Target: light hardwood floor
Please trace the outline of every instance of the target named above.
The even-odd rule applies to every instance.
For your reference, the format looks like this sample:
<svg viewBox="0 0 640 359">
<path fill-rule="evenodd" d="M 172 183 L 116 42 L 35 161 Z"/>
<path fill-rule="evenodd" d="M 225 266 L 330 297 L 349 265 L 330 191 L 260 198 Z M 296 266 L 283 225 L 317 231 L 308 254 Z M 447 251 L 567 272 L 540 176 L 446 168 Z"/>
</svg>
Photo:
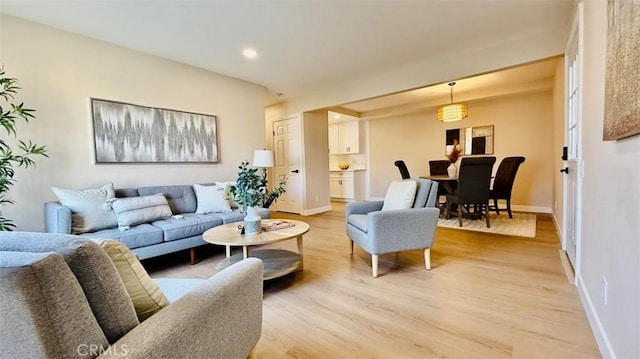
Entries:
<svg viewBox="0 0 640 359">
<path fill-rule="evenodd" d="M 560 260 L 558 239 L 550 215 L 538 215 L 536 238 L 513 237 L 439 228 L 431 253 L 432 271 L 425 271 L 422 249 L 380 256 L 379 278 L 371 278 L 371 257 L 356 245 L 354 256 L 349 255 L 349 240 L 345 233 L 343 204 L 332 203 L 334 210 L 318 215 L 304 217 L 276 212 L 272 217 L 301 219 L 311 224 L 311 230 L 304 237 L 304 271 L 292 274 L 265 283 L 262 337 L 255 350 L 259 358 L 543 358 L 601 358 L 575 287 L 568 282 Z M 184 252 L 144 262 L 152 277 L 207 277 L 214 274 L 216 264 L 224 258 L 224 249 L 209 247 L 198 251 L 200 261 L 192 266 L 188 264 L 188 253 Z M 269 246 L 296 250 L 296 242 L 292 240 Z"/>
</svg>

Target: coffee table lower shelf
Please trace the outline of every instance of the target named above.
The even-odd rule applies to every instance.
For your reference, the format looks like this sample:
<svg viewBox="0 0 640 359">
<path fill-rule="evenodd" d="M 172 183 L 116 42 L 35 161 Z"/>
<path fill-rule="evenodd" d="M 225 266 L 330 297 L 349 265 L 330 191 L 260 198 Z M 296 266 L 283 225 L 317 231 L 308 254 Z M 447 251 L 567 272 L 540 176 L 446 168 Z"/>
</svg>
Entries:
<svg viewBox="0 0 640 359">
<path fill-rule="evenodd" d="M 302 259 L 299 254 L 291 251 L 279 249 L 259 249 L 255 250 L 251 250 L 249 256 L 261 259 L 264 263 L 263 279 L 267 280 L 280 277 L 285 275 L 302 269 Z M 241 254 L 237 254 L 226 258 L 217 265 L 216 270 L 218 272 L 231 265 L 242 260 L 244 256 Z"/>
</svg>

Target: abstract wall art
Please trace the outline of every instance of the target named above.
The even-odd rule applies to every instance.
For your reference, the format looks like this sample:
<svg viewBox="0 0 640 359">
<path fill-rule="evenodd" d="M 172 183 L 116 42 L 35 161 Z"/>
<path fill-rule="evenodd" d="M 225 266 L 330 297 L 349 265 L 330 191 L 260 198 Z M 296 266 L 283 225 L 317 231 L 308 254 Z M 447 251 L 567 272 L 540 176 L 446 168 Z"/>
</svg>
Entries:
<svg viewBox="0 0 640 359">
<path fill-rule="evenodd" d="M 610 141 L 632 136 L 640 133 L 640 71 L 637 71 L 640 67 L 640 1 L 634 0 L 608 0 L 608 21 L 605 88 L 605 106 L 603 136 L 604 141 Z"/>
<path fill-rule="evenodd" d="M 135 105 L 100 99 L 91 98 L 96 163 L 218 163 L 217 132 L 217 116 Z"/>
</svg>

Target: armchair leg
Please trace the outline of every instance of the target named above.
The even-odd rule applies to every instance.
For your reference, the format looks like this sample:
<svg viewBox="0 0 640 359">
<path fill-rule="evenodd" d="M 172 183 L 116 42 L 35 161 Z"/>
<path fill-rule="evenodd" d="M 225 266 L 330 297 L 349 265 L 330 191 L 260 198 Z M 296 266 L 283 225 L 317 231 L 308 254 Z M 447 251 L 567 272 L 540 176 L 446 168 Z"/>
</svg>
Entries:
<svg viewBox="0 0 640 359">
<path fill-rule="evenodd" d="M 350 240 L 350 254 L 352 255 L 354 252 L 354 244 L 353 240 Z"/>
<path fill-rule="evenodd" d="M 430 248 L 425 248 L 424 250 L 424 254 L 425 264 L 426 270 L 430 270 L 431 268 L 430 252 Z"/>
<path fill-rule="evenodd" d="M 372 261 L 372 276 L 375 278 L 379 277 L 378 276 L 378 255 L 371 255 Z"/>
<path fill-rule="evenodd" d="M 196 251 L 195 246 L 194 248 L 190 248 L 190 264 L 193 265 L 196 263 Z"/>
</svg>

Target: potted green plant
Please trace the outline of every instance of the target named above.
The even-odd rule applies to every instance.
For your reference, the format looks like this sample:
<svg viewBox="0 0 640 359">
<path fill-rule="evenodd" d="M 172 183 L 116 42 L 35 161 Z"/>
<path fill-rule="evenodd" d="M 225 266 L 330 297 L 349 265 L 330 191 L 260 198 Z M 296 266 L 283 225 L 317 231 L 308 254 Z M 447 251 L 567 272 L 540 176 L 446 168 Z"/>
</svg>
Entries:
<svg viewBox="0 0 640 359">
<path fill-rule="evenodd" d="M 7 192 L 14 183 L 15 170 L 14 166 L 27 168 L 31 166 L 35 166 L 35 162 L 31 158 L 32 155 L 39 155 L 48 157 L 45 146 L 37 146 L 30 141 L 26 142 L 18 139 L 17 151 L 13 149 L 11 145 L 6 138 L 0 138 L 0 205 L 14 204 L 15 202 L 7 197 Z M 0 102 L 0 124 L 6 131 L 7 137 L 11 136 L 16 137 L 16 121 L 22 119 L 28 123 L 30 119 L 35 118 L 32 113 L 36 110 L 25 108 L 23 103 L 17 104 L 11 102 L 19 89 L 17 79 L 5 76 L 4 68 L 0 68 L 0 97 L 3 99 Z M 4 217 L 0 210 L 0 230 L 5 231 L 10 231 L 16 228 L 12 220 Z"/>
<path fill-rule="evenodd" d="M 265 169 L 263 169 L 263 174 L 259 176 L 257 168 L 249 168 L 249 161 L 243 161 L 239 167 L 238 177 L 234 185 L 229 186 L 229 192 L 240 207 L 242 211 L 246 213 L 244 220 L 245 233 L 256 233 L 260 231 L 260 217 L 257 212 L 257 208 L 261 206 L 267 208 L 282 194 L 286 191 L 284 187 L 286 180 L 284 179 L 279 182 L 279 186 L 270 190 L 267 190 L 268 181 L 266 177 Z"/>
</svg>

